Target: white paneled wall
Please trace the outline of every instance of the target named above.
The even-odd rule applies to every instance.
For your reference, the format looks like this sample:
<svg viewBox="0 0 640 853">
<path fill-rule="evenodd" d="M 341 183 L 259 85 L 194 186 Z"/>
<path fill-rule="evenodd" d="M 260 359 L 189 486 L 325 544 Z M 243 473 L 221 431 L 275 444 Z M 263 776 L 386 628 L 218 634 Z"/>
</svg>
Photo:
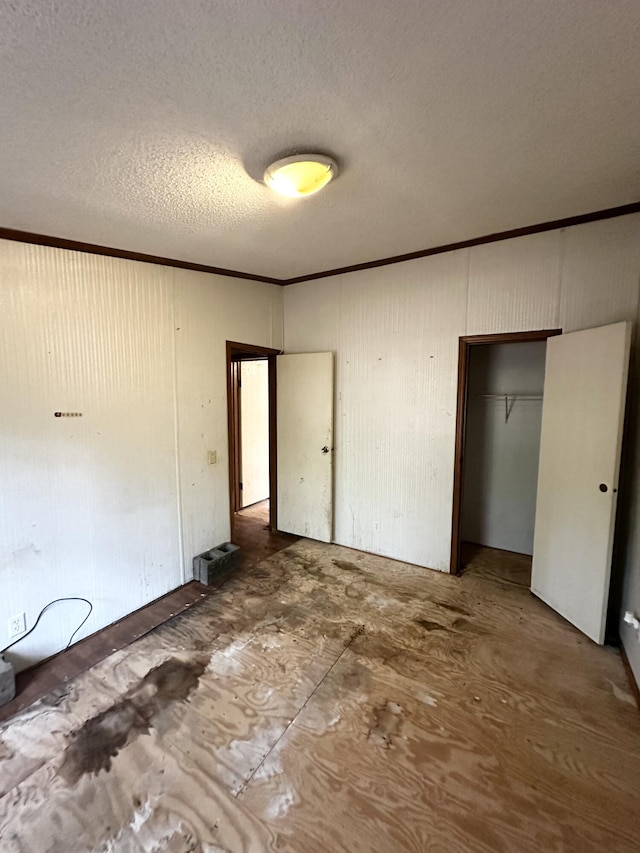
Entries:
<svg viewBox="0 0 640 853">
<path fill-rule="evenodd" d="M 180 452 L 180 482 L 182 498 L 182 523 L 185 560 L 189 571 L 193 556 L 229 538 L 229 483 L 227 445 L 227 391 L 225 366 L 227 340 L 282 349 L 282 287 L 176 269 L 176 342 L 178 433 Z M 214 466 L 207 466 L 207 450 L 217 450 L 218 463 Z"/>
<path fill-rule="evenodd" d="M 451 526 L 458 341 L 459 335 L 560 328 L 573 329 L 637 318 L 640 270 L 640 215 L 632 215 L 471 248 L 455 252 L 285 287 L 285 351 L 290 352 L 334 350 L 337 362 L 335 533 L 336 542 L 441 570 L 449 569 Z M 627 599 L 640 609 L 640 525 L 632 525 L 637 531 L 627 550 L 630 562 Z M 640 654 L 636 658 L 640 675 Z"/>
<path fill-rule="evenodd" d="M 453 488 L 453 465 L 443 464 L 449 450 L 447 437 L 454 427 L 456 378 L 448 368 L 456 356 L 458 336 L 464 333 L 467 258 L 465 251 L 436 256 L 428 266 L 418 261 L 396 266 L 391 287 L 388 267 L 354 274 L 343 281 L 338 301 L 338 339 L 325 348 L 337 350 L 335 528 L 336 541 L 361 549 L 444 569 L 448 559 L 448 546 L 442 539 Z M 414 302 L 416 285 L 428 291 L 431 297 L 417 311 Z"/>
<path fill-rule="evenodd" d="M 433 257 L 430 264 L 416 261 L 285 288 L 285 323 L 287 352 L 333 350 L 336 354 L 335 446 L 335 541 L 349 546 L 444 570 L 448 564 L 448 545 L 440 533 L 451 523 L 447 516 L 453 489 L 453 450 L 448 464 L 448 436 L 455 428 L 455 400 L 456 378 L 449 368 L 457 356 L 458 335 L 464 334 L 468 256 L 464 251 Z M 416 306 L 415 295 L 421 290 L 430 296 Z"/>
<path fill-rule="evenodd" d="M 640 214 L 582 225 L 565 231 L 562 276 L 562 289 L 560 301 L 559 325 L 565 332 L 627 320 L 635 321 L 638 307 L 638 288 L 640 276 Z"/>
<path fill-rule="evenodd" d="M 7 644 L 7 618 L 24 610 L 31 625 L 41 607 L 56 596 L 81 595 L 93 600 L 96 610 L 79 636 L 91 633 L 190 578 L 192 556 L 229 536 L 225 340 L 282 348 L 282 305 L 284 296 L 287 352 L 334 351 L 336 355 L 335 537 L 339 543 L 442 570 L 449 566 L 458 342 L 459 335 L 558 327 L 570 330 L 639 317 L 640 215 L 634 215 L 291 286 L 286 288 L 0 240 L 0 366 L 2 397 L 0 450 L 0 648 Z M 49 610 L 35 634 L 16 648 L 13 658 L 20 668 L 61 648 L 85 612 L 82 603 L 65 603 Z M 628 503 L 626 606 L 640 612 L 639 453 L 631 451 Z M 628 653 L 640 678 L 640 645 L 622 631 Z M 53 418 L 54 411 L 81 411 L 83 418 Z M 217 450 L 218 464 L 207 466 L 207 450 Z"/>
<path fill-rule="evenodd" d="M 564 232 L 550 231 L 521 238 L 480 245 L 470 250 L 466 334 L 489 334 L 507 331 L 521 331 L 558 328 L 559 303 Z"/>
<path fill-rule="evenodd" d="M 23 611 L 30 626 L 45 603 L 62 596 L 83 596 L 93 601 L 95 610 L 77 638 L 95 631 L 190 579 L 192 556 L 229 536 L 225 355 L 226 338 L 280 347 L 282 288 L 145 264 L 0 240 L 0 386 L 3 392 L 0 434 L 0 649 L 8 644 L 8 618 Z M 20 669 L 61 649 L 86 612 L 86 604 L 66 602 L 49 609 L 35 633 L 8 654 Z M 206 450 L 218 449 L 218 465 L 206 465 Z M 82 412 L 82 418 L 53 417 L 55 412 Z"/>
</svg>

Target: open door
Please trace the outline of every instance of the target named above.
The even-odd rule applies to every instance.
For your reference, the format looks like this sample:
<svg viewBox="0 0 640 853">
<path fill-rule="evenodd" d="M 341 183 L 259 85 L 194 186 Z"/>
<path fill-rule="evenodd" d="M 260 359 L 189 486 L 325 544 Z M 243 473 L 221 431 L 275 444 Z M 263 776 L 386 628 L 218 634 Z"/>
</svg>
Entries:
<svg viewBox="0 0 640 853">
<path fill-rule="evenodd" d="M 624 322 L 549 338 L 547 345 L 531 588 L 534 593 L 596 643 L 603 644 L 607 610 L 630 347 L 631 325 Z"/>
<path fill-rule="evenodd" d="M 333 354 L 329 352 L 277 356 L 277 472 L 278 530 L 330 543 L 332 536 L 333 495 Z"/>
</svg>

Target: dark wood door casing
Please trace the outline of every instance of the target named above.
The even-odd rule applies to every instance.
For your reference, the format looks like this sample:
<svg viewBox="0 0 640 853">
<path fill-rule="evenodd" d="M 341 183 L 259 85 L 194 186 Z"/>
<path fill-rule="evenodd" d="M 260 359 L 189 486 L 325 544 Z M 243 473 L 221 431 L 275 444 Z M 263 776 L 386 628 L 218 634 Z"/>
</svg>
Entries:
<svg viewBox="0 0 640 853">
<path fill-rule="evenodd" d="M 562 333 L 562 329 L 465 336 L 459 338 L 458 374 L 455 443 L 451 554 L 450 573 L 456 575 L 460 573 L 461 520 L 462 497 L 464 485 L 463 481 L 465 438 L 468 396 L 469 362 L 471 348 L 475 346 L 497 344 L 535 342 L 544 341 L 551 337 Z"/>
<path fill-rule="evenodd" d="M 241 380 L 241 365 L 243 361 L 262 359 L 266 358 L 268 362 L 269 404 L 269 475 L 270 497 L 270 526 L 273 531 L 277 530 L 277 439 L 276 396 L 276 357 L 281 350 L 236 342 L 227 341 L 226 348 L 229 472 L 230 520 L 232 537 L 233 535 L 234 514 L 241 506 L 240 484 L 241 458 L 240 427 L 241 423 Z"/>
</svg>

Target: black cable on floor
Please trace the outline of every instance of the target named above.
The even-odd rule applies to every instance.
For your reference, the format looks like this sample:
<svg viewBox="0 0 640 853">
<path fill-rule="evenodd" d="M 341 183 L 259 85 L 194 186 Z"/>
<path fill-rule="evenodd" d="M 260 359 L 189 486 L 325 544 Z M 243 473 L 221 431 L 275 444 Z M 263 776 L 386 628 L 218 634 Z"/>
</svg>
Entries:
<svg viewBox="0 0 640 853">
<path fill-rule="evenodd" d="M 61 597 L 53 600 L 46 605 L 40 612 L 33 626 L 24 634 L 15 640 L 6 647 L 0 651 L 0 656 L 18 643 L 25 639 L 35 630 L 42 616 L 49 607 L 56 603 L 64 601 L 81 601 L 89 605 L 89 610 L 85 617 L 72 634 L 64 650 L 69 648 L 75 636 L 87 621 L 93 610 L 93 606 L 92 602 L 85 598 L 81 597 Z"/>
</svg>

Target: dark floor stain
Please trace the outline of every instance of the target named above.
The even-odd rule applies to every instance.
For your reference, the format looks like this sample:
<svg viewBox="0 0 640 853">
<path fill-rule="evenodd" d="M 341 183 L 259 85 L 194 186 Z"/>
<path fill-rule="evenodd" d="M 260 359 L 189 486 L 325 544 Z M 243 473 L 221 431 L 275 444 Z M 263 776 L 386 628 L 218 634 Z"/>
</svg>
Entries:
<svg viewBox="0 0 640 853">
<path fill-rule="evenodd" d="M 330 682 L 325 681 L 323 691 L 325 698 L 330 696 L 333 702 L 340 698 L 351 697 L 355 695 L 367 694 L 370 689 L 371 673 L 369 669 L 357 661 L 353 661 L 336 670 Z"/>
<path fill-rule="evenodd" d="M 271 572 L 263 568 L 259 567 L 252 567 L 250 574 L 251 578 L 259 580 L 266 580 L 271 578 Z"/>
<path fill-rule="evenodd" d="M 331 616 L 336 615 L 336 604 L 329 596 L 326 589 L 319 588 L 308 593 L 306 604 L 313 612 L 313 614 L 321 614 Z"/>
<path fill-rule="evenodd" d="M 353 563 L 348 561 L 333 559 L 332 561 L 335 566 L 345 571 L 361 573 L 362 571 L 360 567 Z"/>
<path fill-rule="evenodd" d="M 59 774 L 70 785 L 75 785 L 84 774 L 98 774 L 103 769 L 109 772 L 112 758 L 124 747 L 139 735 L 148 732 L 158 714 L 173 702 L 184 700 L 196 686 L 208 663 L 200 659 L 183 661 L 173 657 L 153 669 L 117 703 L 98 715 L 88 720 L 72 735 L 72 739 L 66 750 Z"/>
<path fill-rule="evenodd" d="M 315 575 L 324 575 L 325 573 L 322 568 L 317 559 L 313 557 L 305 555 L 296 554 L 290 559 L 294 566 L 294 567 Z"/>
<path fill-rule="evenodd" d="M 385 665 L 394 660 L 404 653 L 404 649 L 393 646 L 377 635 L 371 633 L 367 633 L 355 639 L 352 645 L 352 650 L 357 654 L 372 660 L 378 660 Z"/>
<path fill-rule="evenodd" d="M 51 707 L 57 707 L 71 694 L 67 686 L 61 686 L 51 691 L 41 699 L 42 704 Z"/>
<path fill-rule="evenodd" d="M 433 603 L 449 611 L 460 615 L 469 617 L 471 614 L 469 611 L 461 607 L 449 604 L 445 602 L 434 600 Z"/>
<path fill-rule="evenodd" d="M 404 678 L 419 679 L 424 676 L 425 668 L 428 664 L 424 650 L 424 632 L 420 629 L 415 629 L 415 636 L 411 637 L 408 632 L 404 634 L 403 645 L 395 645 L 389 641 L 389 637 L 368 632 L 353 643 L 351 649 L 361 658 L 381 664 Z M 410 642 L 416 643 L 417 648 L 412 648 Z"/>
<path fill-rule="evenodd" d="M 0 738 L 0 761 L 7 759 L 12 758 L 14 754 L 12 749 Z"/>
<path fill-rule="evenodd" d="M 447 631 L 450 629 L 448 627 L 437 622 L 425 619 L 415 619 L 415 623 L 419 625 L 427 631 Z"/>
<path fill-rule="evenodd" d="M 263 630 L 281 632 L 299 632 L 306 636 L 310 635 L 343 638 L 345 631 L 344 623 L 340 616 L 340 610 L 325 591 L 313 589 L 305 594 L 305 600 L 301 603 L 292 599 L 297 592 L 296 587 L 284 584 L 277 590 L 264 595 L 256 595 L 256 589 L 250 587 L 240 602 L 241 612 L 227 607 L 221 596 L 214 604 L 211 598 L 203 607 L 203 612 L 206 616 L 206 647 L 211 649 L 219 637 L 225 635 L 236 637 L 242 632 Z M 198 640 L 194 638 L 190 643 L 199 651 Z"/>
<path fill-rule="evenodd" d="M 392 746 L 392 737 L 398 734 L 402 718 L 403 708 L 398 704 L 388 700 L 385 704 L 373 708 L 372 721 L 368 733 L 368 740 L 377 746 L 388 749 Z"/>
</svg>

